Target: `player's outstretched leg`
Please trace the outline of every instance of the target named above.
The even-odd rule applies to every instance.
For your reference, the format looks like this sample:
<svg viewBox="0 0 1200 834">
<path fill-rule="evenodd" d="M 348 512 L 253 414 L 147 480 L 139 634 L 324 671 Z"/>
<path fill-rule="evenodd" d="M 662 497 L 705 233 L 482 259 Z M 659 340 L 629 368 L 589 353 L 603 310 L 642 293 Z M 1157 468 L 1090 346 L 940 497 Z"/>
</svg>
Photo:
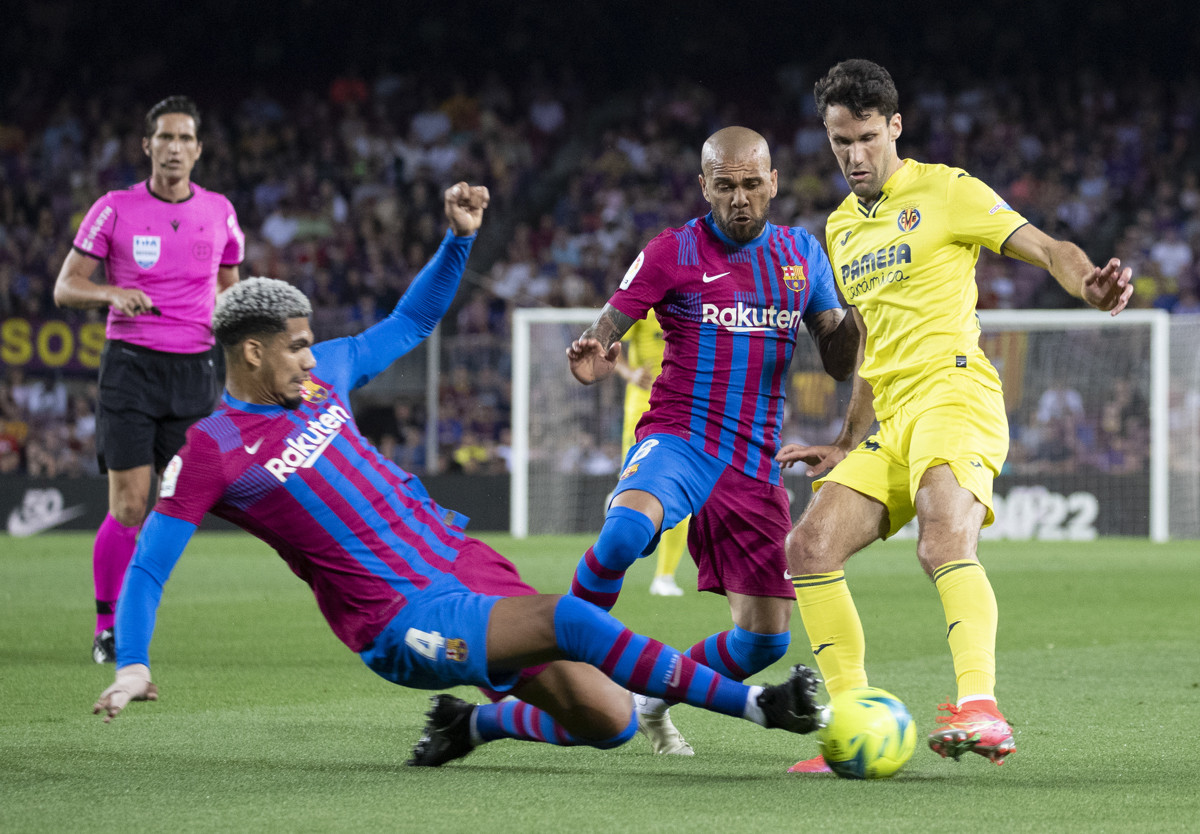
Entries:
<svg viewBox="0 0 1200 834">
<path fill-rule="evenodd" d="M 548 743 L 560 746 L 588 745 L 601 749 L 609 749 L 625 743 L 636 733 L 636 721 L 631 714 L 627 725 L 621 732 L 607 738 L 588 740 L 574 735 L 548 713 L 519 699 L 475 706 L 448 694 L 433 695 L 423 735 L 414 748 L 407 765 L 435 767 L 467 755 L 478 745 L 500 739 L 512 739 Z"/>
<path fill-rule="evenodd" d="M 557 644 L 569 659 L 590 663 L 630 691 L 675 702 L 682 702 L 712 711 L 745 718 L 766 727 L 777 727 L 806 734 L 816 728 L 820 710 L 814 699 L 818 678 L 808 667 L 795 666 L 789 680 L 773 687 L 746 686 L 692 660 L 671 647 L 631 631 L 610 615 L 571 596 L 558 599 L 554 614 L 554 627 Z"/>
<path fill-rule="evenodd" d="M 964 752 L 973 752 L 983 756 L 998 765 L 1002 765 L 1006 757 L 1015 752 L 1015 744 L 1011 727 L 1000 712 L 995 701 L 990 699 L 968 700 L 960 705 L 945 703 L 939 705 L 939 710 L 947 711 L 949 715 L 939 715 L 936 720 L 942 725 L 930 735 L 928 741 L 930 748 L 945 758 L 950 757 L 957 761 Z"/>
<path fill-rule="evenodd" d="M 587 745 L 606 750 L 625 743 L 636 733 L 637 721 L 632 717 L 624 730 L 608 739 L 586 740 L 573 735 L 545 711 L 524 702 L 506 700 L 498 703 L 475 706 L 448 694 L 433 695 L 424 731 L 407 762 L 410 766 L 436 767 L 467 755 L 479 744 L 504 738 L 543 742 L 564 746 Z M 796 733 L 807 733 L 816 729 L 820 709 L 813 700 L 817 689 L 817 678 L 810 668 L 798 665 L 793 667 L 787 680 L 782 683 L 765 687 L 743 687 L 749 692 L 742 716 L 765 727 L 782 729 Z"/>
<path fill-rule="evenodd" d="M 694 645 L 684 653 L 687 657 L 710 668 L 731 679 L 740 681 L 770 666 L 785 655 L 790 643 L 790 633 L 756 633 L 736 626 L 732 629 L 717 633 Z M 639 715 L 639 730 L 648 738 L 655 753 L 690 756 L 695 752 L 675 727 L 668 712 L 669 703 L 663 699 L 635 696 L 635 702 Z"/>
<path fill-rule="evenodd" d="M 571 586 L 570 594 L 608 611 L 615 605 L 621 589 L 625 572 L 641 556 L 657 532 L 654 522 L 642 512 L 618 505 L 609 509 L 602 530 L 595 544 L 587 550 L 578 565 Z"/>
</svg>

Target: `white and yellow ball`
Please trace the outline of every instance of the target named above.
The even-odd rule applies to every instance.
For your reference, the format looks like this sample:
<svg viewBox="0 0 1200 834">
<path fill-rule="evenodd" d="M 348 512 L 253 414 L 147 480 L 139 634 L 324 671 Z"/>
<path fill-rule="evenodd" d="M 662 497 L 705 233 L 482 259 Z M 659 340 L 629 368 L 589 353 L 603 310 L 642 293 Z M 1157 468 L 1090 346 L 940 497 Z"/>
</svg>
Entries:
<svg viewBox="0 0 1200 834">
<path fill-rule="evenodd" d="M 861 687 L 844 692 L 833 698 L 829 706 L 826 725 L 819 730 L 817 735 L 821 753 L 831 770 L 840 777 L 850 779 L 876 779 L 891 777 L 913 756 L 917 740 L 916 727 L 906 706 L 892 694 L 874 687 Z"/>
</svg>

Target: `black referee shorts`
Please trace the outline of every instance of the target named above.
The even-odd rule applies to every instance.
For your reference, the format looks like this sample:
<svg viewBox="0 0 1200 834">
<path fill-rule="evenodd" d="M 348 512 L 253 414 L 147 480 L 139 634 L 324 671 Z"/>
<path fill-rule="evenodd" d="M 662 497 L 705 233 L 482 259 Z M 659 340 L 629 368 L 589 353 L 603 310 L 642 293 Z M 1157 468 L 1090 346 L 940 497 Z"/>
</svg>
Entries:
<svg viewBox="0 0 1200 834">
<path fill-rule="evenodd" d="M 188 427 L 213 411 L 219 395 L 220 381 L 212 350 L 191 354 L 180 354 L 158 351 L 117 340 L 109 340 L 103 348 L 99 375 L 99 398 L 96 433 L 98 458 L 101 473 L 111 469 L 119 471 L 152 464 L 160 471 L 182 447 Z"/>
</svg>

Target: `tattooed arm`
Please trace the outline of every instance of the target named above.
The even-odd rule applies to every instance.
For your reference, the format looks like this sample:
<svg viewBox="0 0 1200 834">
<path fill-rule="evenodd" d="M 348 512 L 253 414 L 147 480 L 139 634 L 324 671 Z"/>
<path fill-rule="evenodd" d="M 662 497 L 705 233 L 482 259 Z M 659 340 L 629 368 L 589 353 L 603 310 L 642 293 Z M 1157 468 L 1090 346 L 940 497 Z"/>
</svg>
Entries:
<svg viewBox="0 0 1200 834">
<path fill-rule="evenodd" d="M 581 383 L 588 385 L 606 378 L 612 373 L 621 350 L 620 340 L 636 320 L 614 308 L 611 304 L 606 304 L 596 321 L 567 349 L 571 372 Z"/>
<path fill-rule="evenodd" d="M 859 335 L 855 317 L 847 314 L 843 308 L 833 308 L 814 314 L 805 316 L 804 320 L 806 327 L 817 346 L 825 372 L 835 379 L 841 381 L 848 380 L 855 371 L 859 342 Z"/>
<path fill-rule="evenodd" d="M 806 463 L 806 476 L 814 477 L 824 473 L 841 461 L 854 447 L 866 437 L 875 420 L 873 389 L 855 372 L 851 397 L 842 429 L 832 444 L 827 446 L 805 446 L 797 444 L 787 444 L 776 454 L 775 459 L 788 468 L 797 463 Z M 866 337 L 865 326 L 857 309 L 851 308 L 845 318 L 850 319 L 857 332 L 855 343 L 855 357 L 852 370 L 857 371 L 863 360 Z M 829 364 L 827 360 L 825 369 L 829 370 Z"/>
</svg>

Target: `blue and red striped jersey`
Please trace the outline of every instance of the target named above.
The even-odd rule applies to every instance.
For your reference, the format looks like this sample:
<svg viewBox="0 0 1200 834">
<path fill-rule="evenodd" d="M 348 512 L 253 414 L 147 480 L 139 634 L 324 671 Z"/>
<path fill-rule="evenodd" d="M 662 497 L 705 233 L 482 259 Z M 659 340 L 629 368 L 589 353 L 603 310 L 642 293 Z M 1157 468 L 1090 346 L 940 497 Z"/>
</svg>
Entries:
<svg viewBox="0 0 1200 834">
<path fill-rule="evenodd" d="M 663 329 L 666 345 L 662 373 L 654 383 L 649 407 L 637 426 L 637 440 L 655 432 L 676 435 L 752 478 L 780 484 L 781 468 L 773 459 L 779 447 L 788 369 L 804 316 L 839 307 L 829 260 L 815 238 L 802 228 L 768 224 L 755 240 L 739 245 L 716 228 L 711 214 L 657 235 L 638 256 L 608 303 L 623 313 L 639 320 L 653 307 Z"/>
<path fill-rule="evenodd" d="M 226 392 L 218 409 L 189 428 L 186 445 L 165 469 L 155 515 L 177 519 L 188 536 L 207 511 L 232 522 L 272 546 L 298 576 L 311 586 L 320 608 L 336 635 L 356 652 L 365 649 L 415 593 L 445 588 L 464 589 L 450 571 L 465 538 L 466 518 L 435 504 L 420 481 L 381 455 L 362 434 L 352 416 L 348 395 L 429 334 L 452 299 L 474 239 L 449 235 L 389 318 L 356 336 L 319 343 L 312 348 L 316 363 L 297 408 L 243 402 Z M 165 542 L 151 534 L 134 557 L 135 568 L 144 564 L 161 585 L 187 542 Z M 143 662 L 149 635 L 140 616 L 130 616 L 129 662 Z"/>
</svg>

